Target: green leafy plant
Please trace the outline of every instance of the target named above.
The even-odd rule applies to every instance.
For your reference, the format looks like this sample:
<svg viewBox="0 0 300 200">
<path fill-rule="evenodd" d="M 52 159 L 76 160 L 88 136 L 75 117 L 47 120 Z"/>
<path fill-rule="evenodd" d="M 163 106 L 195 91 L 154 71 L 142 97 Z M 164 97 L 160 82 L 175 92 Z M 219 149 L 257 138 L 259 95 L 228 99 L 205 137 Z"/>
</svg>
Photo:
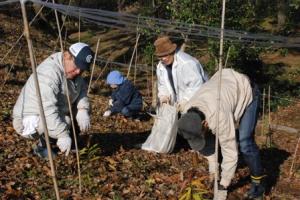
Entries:
<svg viewBox="0 0 300 200">
<path fill-rule="evenodd" d="M 92 161 L 96 160 L 100 158 L 101 157 L 97 155 L 101 152 L 99 145 L 98 144 L 94 144 L 94 145 L 90 147 L 86 147 L 82 149 L 79 152 L 79 156 L 80 154 L 81 159 L 89 161 L 89 162 Z"/>
<path fill-rule="evenodd" d="M 206 190 L 204 184 L 202 183 L 202 179 L 196 179 L 198 180 L 193 180 L 185 189 L 183 193 L 180 195 L 179 200 L 209 200 L 204 196 L 208 194 L 208 190 Z"/>
</svg>

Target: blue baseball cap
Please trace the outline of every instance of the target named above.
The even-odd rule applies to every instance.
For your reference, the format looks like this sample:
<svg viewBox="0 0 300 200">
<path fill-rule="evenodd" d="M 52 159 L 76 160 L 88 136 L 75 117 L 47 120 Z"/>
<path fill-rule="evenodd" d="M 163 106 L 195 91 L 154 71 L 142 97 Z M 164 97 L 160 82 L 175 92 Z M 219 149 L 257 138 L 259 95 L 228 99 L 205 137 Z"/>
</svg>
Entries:
<svg viewBox="0 0 300 200">
<path fill-rule="evenodd" d="M 112 85 L 110 84 L 114 84 L 119 85 L 123 83 L 125 79 L 119 71 L 115 70 L 115 71 L 110 72 L 107 77 L 106 83 Z"/>
<path fill-rule="evenodd" d="M 70 46 L 69 50 L 72 55 L 73 55 L 75 59 L 75 63 L 78 68 L 82 70 L 89 70 L 90 65 L 93 59 L 94 52 L 93 54 L 93 52 L 89 46 L 90 45 L 88 45 L 84 43 L 79 42 Z"/>
</svg>

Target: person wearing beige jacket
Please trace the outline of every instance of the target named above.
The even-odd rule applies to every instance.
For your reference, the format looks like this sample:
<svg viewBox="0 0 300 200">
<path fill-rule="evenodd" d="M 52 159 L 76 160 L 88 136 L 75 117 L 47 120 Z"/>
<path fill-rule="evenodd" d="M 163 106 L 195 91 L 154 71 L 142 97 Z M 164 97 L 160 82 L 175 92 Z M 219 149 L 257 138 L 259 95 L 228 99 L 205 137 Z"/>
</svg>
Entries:
<svg viewBox="0 0 300 200">
<path fill-rule="evenodd" d="M 254 139 L 254 130 L 257 122 L 259 101 L 259 91 L 257 86 L 251 87 L 251 84 L 247 76 L 237 72 L 232 69 L 223 69 L 221 79 L 220 106 L 218 109 L 218 95 L 219 79 L 220 73 L 218 72 L 197 91 L 194 95 L 185 105 L 182 109 L 183 115 L 178 123 L 178 131 L 189 143 L 192 149 L 202 152 L 208 160 L 210 173 L 214 173 L 216 164 L 214 153 L 214 147 L 208 152 L 209 146 L 214 146 L 214 140 L 208 138 L 211 138 L 209 133 L 215 134 L 217 130 L 217 123 L 219 123 L 219 141 L 223 158 L 221 165 L 221 179 L 219 185 L 218 197 L 214 198 L 219 200 L 227 198 L 227 189 L 231 182 L 236 170 L 238 158 L 238 142 L 245 161 L 250 169 L 252 181 L 252 185 L 250 190 L 245 196 L 249 199 L 262 199 L 264 188 L 260 181 L 263 175 L 259 151 Z M 236 137 L 236 125 L 238 125 L 239 132 Z M 217 122 L 217 112 L 219 112 L 219 122 Z"/>
</svg>

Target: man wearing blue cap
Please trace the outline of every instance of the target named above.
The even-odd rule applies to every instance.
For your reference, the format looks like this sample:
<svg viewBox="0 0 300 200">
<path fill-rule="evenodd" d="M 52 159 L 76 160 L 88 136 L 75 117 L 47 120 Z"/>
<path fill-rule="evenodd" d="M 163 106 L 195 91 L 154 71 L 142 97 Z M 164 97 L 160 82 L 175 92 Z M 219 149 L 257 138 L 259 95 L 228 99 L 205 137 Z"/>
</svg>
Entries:
<svg viewBox="0 0 300 200">
<path fill-rule="evenodd" d="M 87 44 L 83 43 L 76 43 L 71 45 L 68 51 L 55 53 L 50 56 L 41 63 L 37 68 L 37 75 L 41 92 L 42 102 L 45 114 L 47 126 L 50 138 L 56 140 L 56 144 L 61 151 L 68 155 L 70 151 L 72 141 L 70 134 L 71 121 L 69 116 L 69 112 L 67 98 L 67 89 L 64 82 L 67 81 L 70 100 L 75 111 L 76 120 L 81 131 L 84 132 L 88 130 L 90 126 L 90 122 L 89 111 L 90 107 L 87 95 L 87 85 L 80 75 L 83 71 L 88 70 L 93 58 L 93 52 Z M 39 138 L 39 143 L 34 150 L 34 153 L 46 159 L 48 155 L 43 134 L 44 130 L 40 117 L 38 102 L 33 76 L 31 75 L 24 86 L 14 107 L 13 112 L 13 126 L 17 133 L 26 138 Z"/>
<path fill-rule="evenodd" d="M 245 195 L 246 199 L 263 200 L 264 187 L 261 182 L 263 177 L 263 169 L 261 163 L 259 151 L 254 139 L 254 132 L 258 116 L 259 98 L 259 92 L 258 88 L 255 84 L 251 84 L 248 77 L 231 69 L 223 69 L 221 79 L 221 88 L 220 105 L 217 100 L 219 98 L 217 93 L 219 85 L 219 79 L 220 73 L 218 72 L 207 82 L 199 89 L 182 110 L 184 114 L 178 122 L 178 132 L 186 139 L 193 150 L 199 151 L 208 159 L 209 167 L 209 173 L 214 174 L 218 163 L 215 159 L 214 152 L 214 135 L 219 128 L 219 141 L 223 159 L 221 165 L 221 179 L 219 183 L 219 190 L 217 196 L 214 197 L 215 200 L 225 200 L 227 197 L 227 189 L 230 184 L 236 170 L 238 158 L 238 143 L 244 159 L 250 170 L 252 182 L 251 188 Z M 236 124 L 238 124 L 238 133 L 236 136 Z M 219 115 L 219 121 L 216 120 Z"/>
<path fill-rule="evenodd" d="M 113 71 L 108 74 L 106 82 L 109 86 L 115 90 L 112 93 L 110 101 L 109 99 L 109 104 L 110 108 L 105 112 L 103 116 L 106 117 L 110 116 L 111 114 L 120 113 L 124 115 L 126 117 L 135 117 L 142 109 L 142 97 L 138 90 L 135 87 L 129 80 L 122 76 L 122 74 L 118 71 Z"/>
</svg>

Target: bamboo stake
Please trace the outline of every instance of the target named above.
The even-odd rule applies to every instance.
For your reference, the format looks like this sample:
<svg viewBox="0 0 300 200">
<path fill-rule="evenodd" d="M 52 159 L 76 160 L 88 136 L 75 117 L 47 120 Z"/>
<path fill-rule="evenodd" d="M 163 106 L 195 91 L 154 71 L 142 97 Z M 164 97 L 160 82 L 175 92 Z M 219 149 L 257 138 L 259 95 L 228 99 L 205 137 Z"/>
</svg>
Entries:
<svg viewBox="0 0 300 200">
<path fill-rule="evenodd" d="M 224 68 L 228 67 L 227 66 L 227 63 L 229 58 L 231 47 L 232 46 L 230 46 L 227 52 L 225 63 Z"/>
<path fill-rule="evenodd" d="M 79 36 L 78 40 L 80 43 L 81 37 L 80 39 L 81 34 L 80 36 L 81 32 L 80 21 L 81 15 L 80 10 L 79 8 L 79 13 L 78 26 L 79 31 L 78 38 Z"/>
<path fill-rule="evenodd" d="M 41 94 L 38 79 L 36 68 L 36 64 L 34 59 L 32 42 L 30 36 L 26 10 L 25 5 L 25 1 L 21 0 L 20 3 L 21 3 L 21 7 L 24 25 L 24 33 L 27 41 L 29 52 L 33 74 L 36 91 L 38 97 L 38 101 L 40 113 L 40 115 L 44 129 L 44 131 L 49 160 L 51 169 L 51 173 L 55 191 L 56 197 L 56 199 L 60 199 L 58 186 L 56 176 L 54 164 L 50 146 L 48 130 L 42 102 Z"/>
<path fill-rule="evenodd" d="M 109 60 L 107 60 L 105 65 L 101 72 L 99 74 L 96 80 L 95 80 L 93 85 L 97 84 L 96 83 L 99 79 L 107 67 L 109 63 Z"/>
<path fill-rule="evenodd" d="M 61 33 L 66 22 L 68 14 L 68 12 L 71 2 L 71 0 L 69 0 L 68 7 L 67 8 L 67 12 L 65 18 L 64 17 L 63 22 L 60 29 L 60 31 Z M 64 48 L 66 44 L 67 30 L 67 26 L 66 28 L 64 40 L 64 46 L 63 44 Z M 56 46 L 57 43 L 60 38 L 61 37 L 58 37 L 55 43 L 55 46 L 53 50 L 53 54 L 55 52 Z"/>
<path fill-rule="evenodd" d="M 134 76 L 134 86 L 136 83 L 136 72 L 137 60 L 138 52 L 137 54 L 138 48 L 137 50 L 138 46 L 138 43 L 136 46 L 135 57 L 135 61 Z M 138 37 L 139 31 L 139 15 L 138 18 L 138 22 L 136 32 L 136 37 Z"/>
<path fill-rule="evenodd" d="M 270 93 L 271 89 L 269 84 L 268 91 L 268 129 L 267 142 L 267 146 L 270 147 L 271 147 L 272 144 L 270 143 L 272 143 L 271 138 L 271 114 L 270 103 L 271 105 L 270 97 Z"/>
<path fill-rule="evenodd" d="M 19 42 L 24 35 L 24 33 L 22 33 L 14 44 L 7 52 L 1 60 L 0 63 L 4 62 L 3 61 L 9 54 Z M 44 7 L 43 5 L 40 9 L 31 21 L 30 20 L 29 26 L 31 26 L 34 21 L 40 13 Z M 45 1 L 47 2 L 49 0 Z"/>
<path fill-rule="evenodd" d="M 16 58 L 15 58 L 13 63 L 11 65 L 4 79 L 4 81 L 2 85 L 1 84 L 0 93 L 1 93 L 4 87 L 4 84 L 5 86 L 7 79 L 8 81 L 9 75 L 11 71 L 14 67 L 15 63 L 17 60 L 19 56 L 20 51 L 22 46 L 20 46 L 17 53 Z"/>
<path fill-rule="evenodd" d="M 146 68 L 146 72 L 147 82 L 147 97 L 150 98 L 150 90 L 149 81 L 150 83 L 149 78 L 149 67 L 147 64 Z"/>
<path fill-rule="evenodd" d="M 94 57 L 93 63 L 92 70 L 90 77 L 90 79 L 88 87 L 87 95 L 89 96 L 89 93 L 92 80 L 94 72 L 95 65 L 98 51 L 98 49 L 100 41 L 100 36 L 97 41 L 96 50 Z M 89 149 L 90 145 L 92 139 L 92 135 L 89 135 L 88 137 L 87 146 Z"/>
<path fill-rule="evenodd" d="M 80 163 L 80 159 L 78 151 L 78 145 L 77 141 L 76 132 L 74 121 L 74 117 L 73 115 L 72 108 L 69 91 L 68 86 L 68 81 L 66 78 L 66 73 L 64 69 L 64 75 L 65 73 L 64 80 L 64 87 L 65 85 L 67 96 L 66 94 L 70 115 L 71 121 L 73 133 L 75 147 L 76 151 L 76 155 L 78 172 L 79 187 L 79 191 L 81 194 L 82 190 L 81 177 Z M 63 57 L 64 52 L 62 39 L 61 32 L 60 23 L 59 25 L 58 15 L 56 10 L 54 10 L 55 14 L 58 31 L 60 40 L 60 44 L 62 55 L 62 63 L 64 63 L 63 58 L 64 60 L 64 55 Z M 52 0 L 53 4 L 56 3 L 54 2 L 56 1 Z"/>
<path fill-rule="evenodd" d="M 263 108 L 262 115 L 262 120 L 261 133 L 262 137 L 264 135 L 264 131 L 265 121 L 265 87 L 263 90 L 263 105 L 262 110 Z"/>
<path fill-rule="evenodd" d="M 216 136 L 215 145 L 215 157 L 217 162 L 218 160 L 218 154 L 219 136 L 219 119 L 221 98 L 221 80 L 222 74 L 223 56 L 223 49 L 224 31 L 225 12 L 225 7 L 226 1 L 224 0 L 222 2 L 222 18 L 220 34 L 220 41 L 219 60 L 219 76 L 218 95 L 217 99 L 218 105 L 218 110 L 216 118 L 216 125 L 217 123 L 216 132 L 215 138 Z M 218 165 L 219 167 L 218 163 L 215 168 L 215 174 L 214 179 L 215 177 L 214 184 L 214 197 L 217 197 L 218 191 L 218 184 L 219 170 Z"/>
<path fill-rule="evenodd" d="M 64 42 L 63 47 L 65 50 L 67 38 L 68 31 L 66 27 L 64 38 Z M 63 27 L 63 26 L 62 25 L 62 27 Z M 61 29 L 62 31 L 62 28 Z"/>
<path fill-rule="evenodd" d="M 292 164 L 290 168 L 289 175 L 289 179 L 291 179 L 293 172 L 294 165 L 297 157 L 297 153 L 300 141 L 300 136 L 299 136 L 296 147 L 294 153 Z"/>
<path fill-rule="evenodd" d="M 136 83 L 136 76 L 137 66 L 137 61 L 138 55 L 137 51 L 138 53 L 138 48 L 136 48 L 135 55 L 135 61 L 134 74 L 134 86 Z"/>
<path fill-rule="evenodd" d="M 151 85 L 153 89 L 154 77 L 154 58 L 152 57 L 154 57 L 152 54 L 151 65 Z M 153 97 L 153 92 L 152 94 L 152 99 Z"/>
<path fill-rule="evenodd" d="M 152 101 L 151 104 L 154 109 L 157 105 L 157 99 L 156 97 L 157 93 L 156 89 L 157 91 L 157 87 L 154 86 L 157 86 L 153 84 L 155 84 L 154 81 L 154 55 L 152 55 L 151 64 L 151 93 L 152 91 L 151 96 L 152 97 L 151 100 Z"/>
<path fill-rule="evenodd" d="M 138 42 L 140 37 L 140 33 L 138 34 L 137 35 L 135 46 L 134 49 L 130 62 L 127 74 L 127 79 L 129 76 L 131 67 L 133 59 L 133 57 L 134 57 Z"/>
<path fill-rule="evenodd" d="M 270 128 L 271 120 L 271 116 L 270 101 L 270 91 L 271 89 L 269 84 L 268 91 L 268 125 Z"/>
<path fill-rule="evenodd" d="M 89 95 L 90 88 L 94 72 L 95 65 L 97 57 L 98 49 L 100 41 L 100 36 L 97 41 L 96 50 L 94 57 L 93 66 L 92 65 L 92 70 L 89 83 L 88 88 L 87 95 Z"/>
</svg>

